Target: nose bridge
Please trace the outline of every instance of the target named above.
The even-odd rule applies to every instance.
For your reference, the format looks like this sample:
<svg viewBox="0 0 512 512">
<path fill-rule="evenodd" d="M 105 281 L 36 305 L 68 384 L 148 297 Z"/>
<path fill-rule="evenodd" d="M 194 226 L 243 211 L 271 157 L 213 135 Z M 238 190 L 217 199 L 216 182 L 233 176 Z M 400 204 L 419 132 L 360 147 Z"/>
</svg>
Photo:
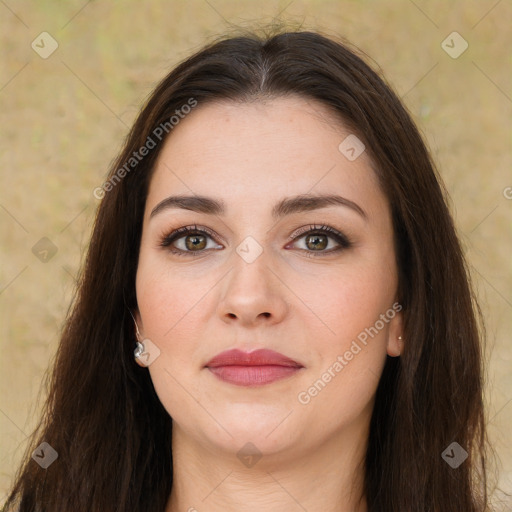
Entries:
<svg viewBox="0 0 512 512">
<path fill-rule="evenodd" d="M 270 269 L 272 264 L 270 260 L 270 250 L 264 247 L 251 236 L 249 236 L 240 243 L 236 248 L 231 260 L 232 268 L 228 282 L 228 287 L 227 292 L 242 295 L 252 296 L 256 297 L 260 294 L 264 294 L 268 296 L 272 289 L 271 276 L 273 275 Z"/>
<path fill-rule="evenodd" d="M 279 281 L 272 266 L 272 256 L 269 248 L 264 248 L 255 238 L 248 236 L 237 246 L 230 260 L 232 267 L 222 292 L 222 297 L 219 305 L 221 316 L 231 318 L 236 317 L 247 323 L 254 322 L 261 315 L 267 318 L 271 317 L 277 319 L 281 317 L 285 310 L 286 303 L 283 295 L 284 287 L 279 286 Z"/>
</svg>

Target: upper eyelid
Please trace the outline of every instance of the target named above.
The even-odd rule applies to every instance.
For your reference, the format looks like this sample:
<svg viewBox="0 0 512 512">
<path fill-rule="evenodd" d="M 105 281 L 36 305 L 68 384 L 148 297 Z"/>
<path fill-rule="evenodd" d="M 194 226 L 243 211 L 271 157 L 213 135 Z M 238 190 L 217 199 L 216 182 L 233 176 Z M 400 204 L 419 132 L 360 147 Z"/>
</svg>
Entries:
<svg viewBox="0 0 512 512">
<path fill-rule="evenodd" d="M 325 223 L 320 223 L 318 224 L 311 224 L 294 229 L 292 234 L 287 239 L 288 241 L 292 241 L 298 238 L 301 238 L 311 232 L 325 232 L 328 237 L 335 238 L 341 238 L 341 242 L 337 240 L 337 244 L 344 245 L 342 242 L 345 241 L 347 245 L 352 245 L 350 239 L 341 231 Z M 169 241 L 165 246 L 170 245 L 174 242 L 194 232 L 202 232 L 214 240 L 215 242 L 218 236 L 223 242 L 224 239 L 205 226 L 195 224 L 181 227 L 171 231 L 168 235 L 163 235 L 161 245 L 164 245 L 164 242 Z M 184 251 L 187 252 L 194 252 L 192 251 Z"/>
</svg>

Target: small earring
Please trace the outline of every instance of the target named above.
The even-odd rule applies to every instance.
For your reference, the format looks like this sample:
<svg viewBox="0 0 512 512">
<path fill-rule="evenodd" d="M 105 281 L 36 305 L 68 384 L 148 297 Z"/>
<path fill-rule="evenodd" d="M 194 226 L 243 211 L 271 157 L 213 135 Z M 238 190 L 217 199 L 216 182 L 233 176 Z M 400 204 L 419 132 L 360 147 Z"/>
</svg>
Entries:
<svg viewBox="0 0 512 512">
<path fill-rule="evenodd" d="M 398 336 L 398 340 L 402 340 L 402 336 Z"/>
<path fill-rule="evenodd" d="M 134 351 L 134 355 L 136 359 L 138 359 L 144 351 L 144 346 L 141 342 L 137 341 L 135 350 Z"/>
<path fill-rule="evenodd" d="M 138 359 L 145 350 L 144 345 L 139 341 L 141 337 L 137 323 L 131 311 L 129 310 L 131 316 L 135 324 L 136 330 L 136 336 L 137 338 L 136 347 L 134 351 L 134 355 L 135 359 Z"/>
</svg>

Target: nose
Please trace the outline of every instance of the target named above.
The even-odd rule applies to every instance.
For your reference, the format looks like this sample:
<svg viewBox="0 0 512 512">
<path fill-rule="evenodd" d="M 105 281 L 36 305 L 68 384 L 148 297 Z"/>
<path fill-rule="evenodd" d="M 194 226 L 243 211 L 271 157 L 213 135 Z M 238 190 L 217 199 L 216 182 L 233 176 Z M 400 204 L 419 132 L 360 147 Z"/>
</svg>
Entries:
<svg viewBox="0 0 512 512">
<path fill-rule="evenodd" d="M 225 323 L 232 323 L 246 327 L 251 327 L 259 325 L 271 325 L 281 322 L 288 312 L 289 306 L 285 299 L 287 288 L 267 257 L 264 250 L 253 262 L 248 262 L 238 255 L 234 255 L 232 267 L 224 283 L 221 294 L 221 298 L 218 305 L 218 314 Z"/>
</svg>

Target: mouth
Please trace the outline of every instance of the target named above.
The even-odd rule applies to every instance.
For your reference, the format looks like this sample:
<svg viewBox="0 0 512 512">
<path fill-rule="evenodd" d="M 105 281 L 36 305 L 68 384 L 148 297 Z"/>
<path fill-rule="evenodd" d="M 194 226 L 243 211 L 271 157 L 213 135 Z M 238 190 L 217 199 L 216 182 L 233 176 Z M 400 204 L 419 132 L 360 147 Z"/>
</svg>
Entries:
<svg viewBox="0 0 512 512">
<path fill-rule="evenodd" d="M 248 353 L 235 349 L 220 353 L 208 362 L 205 367 L 218 378 L 223 381 L 240 386 L 260 386 L 290 377 L 298 373 L 304 367 L 299 363 L 277 352 L 265 349 L 258 350 Z"/>
</svg>

